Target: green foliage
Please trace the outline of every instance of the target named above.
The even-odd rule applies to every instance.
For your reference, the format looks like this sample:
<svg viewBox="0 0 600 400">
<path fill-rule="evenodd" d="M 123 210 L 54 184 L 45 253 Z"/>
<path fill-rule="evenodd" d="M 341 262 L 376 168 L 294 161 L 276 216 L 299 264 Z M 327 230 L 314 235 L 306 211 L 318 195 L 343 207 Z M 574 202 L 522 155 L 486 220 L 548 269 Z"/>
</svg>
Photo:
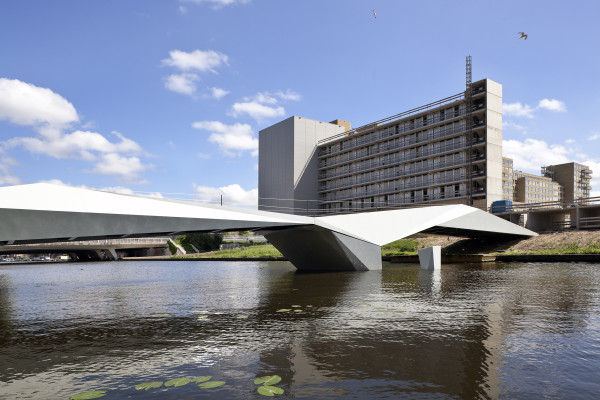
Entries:
<svg viewBox="0 0 600 400">
<path fill-rule="evenodd" d="M 266 376 L 258 378 L 254 380 L 254 384 L 259 385 L 266 385 L 268 386 L 273 385 L 281 381 L 281 377 L 277 375 L 273 375 L 269 376 Z"/>
<path fill-rule="evenodd" d="M 283 394 L 284 390 L 278 387 L 265 385 L 266 386 L 260 386 L 257 390 L 259 394 L 266 396 L 272 397 L 277 394 Z"/>
<path fill-rule="evenodd" d="M 401 239 L 383 246 L 382 247 L 382 255 L 386 256 L 389 255 L 393 255 L 416 254 L 419 246 L 418 240 L 413 239 Z"/>
<path fill-rule="evenodd" d="M 191 246 L 192 245 L 197 248 L 201 252 L 206 252 L 211 251 L 218 250 L 221 243 L 223 243 L 223 234 L 217 233 L 213 234 L 205 233 L 198 233 L 196 234 L 188 234 L 183 236 L 179 236 L 177 239 L 186 250 L 186 252 L 195 252 Z"/>
<path fill-rule="evenodd" d="M 169 241 L 168 242 L 169 249 L 172 255 L 176 255 L 177 253 L 177 248 L 173 242 Z"/>
<path fill-rule="evenodd" d="M 581 247 L 576 243 L 564 243 L 563 245 L 557 248 L 551 249 L 552 248 L 547 249 L 531 251 L 515 252 L 517 251 L 508 251 L 502 254 L 510 255 L 533 254 L 550 255 L 557 254 L 555 255 L 570 254 L 600 254 L 600 243 L 593 243 L 583 247 Z"/>
<path fill-rule="evenodd" d="M 148 382 L 142 383 L 136 386 L 135 389 L 138 390 L 148 390 L 154 388 L 158 388 L 162 386 L 164 382 L 160 381 L 151 381 L 153 382 Z"/>
<path fill-rule="evenodd" d="M 198 385 L 200 388 L 207 389 L 219 387 L 224 385 L 227 383 L 224 381 L 207 381 L 209 382 L 202 383 Z"/>
<path fill-rule="evenodd" d="M 69 397 L 70 400 L 87 400 L 96 399 L 104 396 L 108 393 L 105 391 L 87 391 L 89 392 L 80 393 Z"/>
<path fill-rule="evenodd" d="M 186 377 L 181 377 L 183 378 L 176 378 L 165 382 L 165 386 L 170 387 L 170 386 L 177 387 L 185 385 L 191 382 L 191 379 Z"/>
<path fill-rule="evenodd" d="M 214 253 L 202 255 L 202 257 L 209 258 L 262 258 L 266 257 L 275 258 L 280 258 L 284 256 L 271 245 L 259 245 L 255 246 L 252 246 L 228 250 L 218 251 Z M 192 255 L 188 256 L 174 256 L 177 258 L 195 257 Z"/>
</svg>

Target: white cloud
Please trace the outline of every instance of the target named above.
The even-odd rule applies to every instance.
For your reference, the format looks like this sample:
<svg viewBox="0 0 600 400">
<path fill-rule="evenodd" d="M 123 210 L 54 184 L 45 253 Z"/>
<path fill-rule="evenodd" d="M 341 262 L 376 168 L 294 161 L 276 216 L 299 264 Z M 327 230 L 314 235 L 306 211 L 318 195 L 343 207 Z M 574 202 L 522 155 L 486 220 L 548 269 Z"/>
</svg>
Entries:
<svg viewBox="0 0 600 400">
<path fill-rule="evenodd" d="M 211 5 L 213 9 L 219 9 L 225 6 L 227 6 L 237 4 L 244 4 L 249 2 L 251 0 L 182 0 L 184 1 L 192 3 L 201 4 L 206 4 Z"/>
<path fill-rule="evenodd" d="M 550 144 L 542 140 L 527 138 L 523 142 L 516 140 L 503 140 L 503 156 L 514 159 L 514 169 L 521 170 L 528 172 L 539 173 L 541 166 L 565 163 L 574 161 L 568 157 L 573 154 L 573 150 L 562 145 Z"/>
<path fill-rule="evenodd" d="M 539 103 L 537 107 L 537 108 L 546 109 L 550 111 L 559 112 L 566 112 L 566 106 L 564 102 L 554 99 L 542 99 Z"/>
<path fill-rule="evenodd" d="M 187 8 L 183 6 L 179 6 L 178 9 L 181 14 L 186 14 L 187 12 Z"/>
<path fill-rule="evenodd" d="M 94 172 L 106 175 L 118 175 L 128 180 L 132 180 L 138 177 L 140 173 L 152 167 L 151 166 L 143 164 L 139 158 L 134 156 L 125 156 L 115 153 L 110 153 L 106 154 L 103 154 L 95 164 L 93 171 Z"/>
<path fill-rule="evenodd" d="M 203 130 L 210 132 L 209 141 L 218 144 L 221 150 L 228 155 L 232 155 L 239 154 L 244 151 L 251 151 L 253 156 L 258 154 L 258 141 L 250 125 L 238 123 L 231 125 L 227 125 L 217 121 L 199 121 L 192 124 L 192 128 Z"/>
<path fill-rule="evenodd" d="M 73 105 L 61 96 L 46 88 L 42 88 L 22 81 L 0 78 L 0 119 L 5 119 L 14 124 L 32 126 L 46 125 L 55 126 L 61 126 L 76 122 L 80 119 Z"/>
<path fill-rule="evenodd" d="M 272 107 L 255 101 L 248 102 L 234 103 L 230 112 L 230 114 L 236 118 L 244 114 L 246 114 L 254 119 L 259 122 L 261 122 L 267 118 L 279 117 L 285 115 L 285 109 L 280 106 L 276 107 Z"/>
<path fill-rule="evenodd" d="M 91 161 L 96 160 L 96 153 L 129 153 L 138 154 L 142 152 L 141 146 L 134 141 L 125 137 L 116 131 L 112 134 L 121 140 L 118 142 L 111 142 L 99 133 L 86 131 L 76 131 L 68 134 L 60 134 L 56 136 L 48 136 L 40 138 L 24 137 L 10 139 L 7 143 L 12 146 L 20 145 L 24 147 L 32 153 L 44 154 L 52 157 L 61 159 L 68 158 L 77 158 Z"/>
<path fill-rule="evenodd" d="M 181 74 L 173 74 L 168 76 L 165 80 L 165 87 L 168 89 L 177 93 L 189 95 L 194 95 L 196 91 L 196 87 L 195 82 L 200 79 L 198 75 L 193 73 L 183 73 Z"/>
<path fill-rule="evenodd" d="M 243 206 L 256 208 L 258 203 L 258 189 L 244 190 L 239 184 L 233 184 L 217 188 L 205 186 L 201 186 L 194 184 L 194 189 L 197 194 L 198 200 L 207 203 L 220 204 L 221 194 L 223 197 L 223 206 Z"/>
<path fill-rule="evenodd" d="M 540 100 L 536 108 L 532 107 L 527 104 L 521 104 L 520 102 L 512 103 L 503 103 L 503 115 L 508 116 L 523 117 L 530 118 L 534 118 L 534 112 L 539 109 L 543 109 L 555 112 L 567 112 L 565 102 L 554 99 L 545 99 Z"/>
<path fill-rule="evenodd" d="M 574 139 L 567 139 L 566 138 L 565 143 L 570 144 L 572 144 L 576 142 L 576 140 Z"/>
<path fill-rule="evenodd" d="M 186 52 L 178 50 L 173 50 L 169 52 L 169 58 L 162 60 L 163 64 L 177 68 L 183 71 L 216 72 L 215 68 L 219 67 L 224 64 L 227 64 L 229 57 L 224 54 L 211 50 L 203 51 L 199 50 L 195 50 L 191 52 Z"/>
<path fill-rule="evenodd" d="M 599 139 L 600 137 L 600 133 L 595 133 L 593 134 L 586 139 L 592 141 Z"/>
<path fill-rule="evenodd" d="M 519 102 L 514 103 L 503 103 L 503 115 L 508 116 L 513 116 L 522 117 L 533 118 L 533 113 L 534 109 L 527 104 L 523 105 Z"/>
<path fill-rule="evenodd" d="M 230 92 L 224 89 L 215 87 L 211 87 L 210 89 L 209 87 L 211 97 L 216 99 L 220 99 L 230 93 Z"/>
<path fill-rule="evenodd" d="M 302 96 L 299 94 L 287 88 L 286 92 L 284 92 L 280 91 L 275 94 L 283 100 L 298 101 L 302 100 Z"/>
<path fill-rule="evenodd" d="M 11 158 L 5 155 L 2 149 L 0 147 L 0 185 L 15 185 L 21 183 L 19 178 L 13 175 L 11 170 L 11 166 L 16 165 L 16 162 Z"/>
</svg>

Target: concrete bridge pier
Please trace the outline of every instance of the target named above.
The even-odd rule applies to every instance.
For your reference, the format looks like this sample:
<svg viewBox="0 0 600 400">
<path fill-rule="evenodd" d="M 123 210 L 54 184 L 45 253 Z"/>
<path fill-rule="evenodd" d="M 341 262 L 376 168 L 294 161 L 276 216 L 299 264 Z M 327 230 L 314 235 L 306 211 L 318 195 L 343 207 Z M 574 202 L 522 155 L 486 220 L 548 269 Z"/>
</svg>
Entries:
<svg viewBox="0 0 600 400">
<path fill-rule="evenodd" d="M 267 240 L 272 244 L 300 271 L 322 272 L 327 271 L 357 271 L 382 270 L 381 247 L 375 244 L 318 226 L 313 225 L 287 228 L 276 230 L 261 231 Z"/>
</svg>

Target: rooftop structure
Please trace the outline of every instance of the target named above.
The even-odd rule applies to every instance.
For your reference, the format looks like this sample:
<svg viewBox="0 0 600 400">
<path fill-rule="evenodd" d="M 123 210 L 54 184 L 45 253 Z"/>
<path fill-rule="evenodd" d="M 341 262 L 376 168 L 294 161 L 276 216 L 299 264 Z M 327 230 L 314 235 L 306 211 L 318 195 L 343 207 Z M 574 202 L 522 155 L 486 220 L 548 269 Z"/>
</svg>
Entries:
<svg viewBox="0 0 600 400">
<path fill-rule="evenodd" d="M 372 210 L 419 204 L 471 204 L 476 207 L 487 208 L 493 201 L 502 199 L 502 86 L 488 78 L 468 85 L 471 89 L 468 96 L 463 92 L 352 130 L 345 129 L 344 125 L 336 125 L 293 117 L 261 131 L 259 137 L 259 209 L 300 214 L 322 214 Z"/>
</svg>

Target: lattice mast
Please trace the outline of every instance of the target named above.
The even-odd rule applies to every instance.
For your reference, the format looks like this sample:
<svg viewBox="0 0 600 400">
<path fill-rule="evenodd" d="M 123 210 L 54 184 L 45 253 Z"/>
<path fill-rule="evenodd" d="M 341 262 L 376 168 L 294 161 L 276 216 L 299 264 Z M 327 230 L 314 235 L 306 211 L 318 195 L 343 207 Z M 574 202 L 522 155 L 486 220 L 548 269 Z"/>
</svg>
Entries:
<svg viewBox="0 0 600 400">
<path fill-rule="evenodd" d="M 465 125 L 467 145 L 467 178 L 468 182 L 467 187 L 467 191 L 468 205 L 473 205 L 473 173 L 472 175 L 473 167 L 473 153 L 472 149 L 473 145 L 472 124 L 472 59 L 470 55 L 466 57 L 466 79 L 465 102 L 466 107 L 465 116 Z"/>
</svg>

